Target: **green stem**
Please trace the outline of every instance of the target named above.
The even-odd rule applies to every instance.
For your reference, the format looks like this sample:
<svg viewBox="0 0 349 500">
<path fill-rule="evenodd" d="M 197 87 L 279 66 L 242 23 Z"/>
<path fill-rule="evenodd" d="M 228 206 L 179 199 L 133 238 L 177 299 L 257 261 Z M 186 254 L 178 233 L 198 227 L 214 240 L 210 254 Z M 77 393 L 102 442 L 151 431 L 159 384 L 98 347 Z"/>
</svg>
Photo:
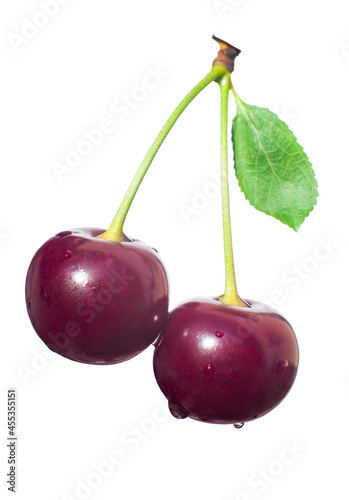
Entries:
<svg viewBox="0 0 349 500">
<path fill-rule="evenodd" d="M 112 241 L 124 241 L 123 234 L 123 228 L 126 217 L 132 202 L 142 181 L 150 166 L 157 152 L 175 123 L 186 108 L 199 93 L 213 81 L 218 81 L 227 71 L 222 65 L 214 65 L 211 70 L 184 98 L 176 108 L 164 125 L 145 156 L 134 177 L 108 230 L 98 237 Z"/>
<path fill-rule="evenodd" d="M 231 86 L 231 81 L 230 74 L 225 74 L 219 81 L 221 97 L 221 181 L 222 203 L 223 229 L 225 269 L 225 293 L 218 299 L 225 304 L 247 307 L 246 303 L 239 297 L 237 290 L 234 265 L 231 228 L 229 188 L 228 161 L 228 111 L 229 93 Z"/>
</svg>

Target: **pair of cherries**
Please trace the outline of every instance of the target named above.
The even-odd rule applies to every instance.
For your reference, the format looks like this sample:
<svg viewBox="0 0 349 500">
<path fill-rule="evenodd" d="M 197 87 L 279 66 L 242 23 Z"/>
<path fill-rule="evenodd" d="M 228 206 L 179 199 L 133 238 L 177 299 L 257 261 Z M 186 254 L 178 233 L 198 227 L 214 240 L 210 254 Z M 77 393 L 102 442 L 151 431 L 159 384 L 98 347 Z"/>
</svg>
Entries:
<svg viewBox="0 0 349 500">
<path fill-rule="evenodd" d="M 177 418 L 189 417 L 203 422 L 233 424 L 239 428 L 243 423 L 263 416 L 279 404 L 289 391 L 295 379 L 298 363 L 298 347 L 295 335 L 289 323 L 273 309 L 256 301 L 244 300 L 244 306 L 227 305 L 217 298 L 197 298 L 183 302 L 168 314 L 169 292 L 166 271 L 157 251 L 144 243 L 124 237 L 122 242 L 109 241 L 100 237 L 105 231 L 101 229 L 82 228 L 59 233 L 45 243 L 36 253 L 29 267 L 26 282 L 26 301 L 29 317 L 36 332 L 51 350 L 65 357 L 78 362 L 103 365 L 123 362 L 137 355 L 153 343 L 155 347 L 154 356 L 154 373 L 160 388 L 168 400 L 170 412 Z"/>
</svg>

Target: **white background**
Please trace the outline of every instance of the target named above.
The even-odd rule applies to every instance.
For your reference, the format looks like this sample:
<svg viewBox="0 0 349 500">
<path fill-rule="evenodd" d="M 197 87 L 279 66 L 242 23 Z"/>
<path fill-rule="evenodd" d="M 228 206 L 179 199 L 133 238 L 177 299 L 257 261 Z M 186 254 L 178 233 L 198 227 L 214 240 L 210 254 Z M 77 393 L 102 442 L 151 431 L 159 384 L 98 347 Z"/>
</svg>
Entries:
<svg viewBox="0 0 349 500">
<path fill-rule="evenodd" d="M 343 498 L 347 489 L 347 462 L 341 452 L 348 444 L 349 385 L 347 300 L 347 229 L 349 41 L 349 5 L 343 0 L 221 0 L 140 1 L 74 0 L 59 3 L 49 19 L 41 16 L 46 1 L 1 1 L 0 13 L 1 89 L 1 188 L 0 235 L 2 348 L 1 379 L 1 492 L 7 493 L 6 400 L 7 388 L 17 388 L 18 499 L 55 500 L 123 498 L 230 500 L 318 498 Z M 152 370 L 153 347 L 127 363 L 103 367 L 76 364 L 48 351 L 32 328 L 25 309 L 24 280 L 31 258 L 42 243 L 57 232 L 78 226 L 107 227 L 132 177 L 157 132 L 182 97 L 208 72 L 218 47 L 211 37 L 213 33 L 242 49 L 232 78 L 237 92 L 245 102 L 271 108 L 289 124 L 313 163 L 319 184 L 319 204 L 297 233 L 250 207 L 231 177 L 231 202 L 235 259 L 239 291 L 243 297 L 272 302 L 294 327 L 300 346 L 300 366 L 294 387 L 282 404 L 268 415 L 237 430 L 230 426 L 204 424 L 189 419 L 177 421 L 166 410 L 166 401 L 156 383 Z M 171 284 L 171 308 L 184 299 L 199 295 L 217 295 L 223 291 L 224 275 L 219 189 L 210 183 L 219 168 L 219 90 L 215 83 L 202 93 L 179 120 L 157 156 L 135 200 L 124 228 L 127 234 L 157 247 L 166 265 Z M 65 162 L 68 147 L 77 148 L 85 133 L 97 127 L 106 118 L 114 129 L 76 167 L 59 179 L 52 168 L 54 162 Z M 162 73 L 152 91 L 140 88 L 149 69 Z M 43 25 L 26 40 L 19 38 L 32 20 Z M 131 103 L 121 116 L 116 100 L 130 95 Z M 182 205 L 196 207 L 196 213 L 185 219 Z M 111 465 L 112 457 L 120 457 L 117 465 Z M 232 100 L 229 114 L 235 115 Z M 102 467 L 105 478 L 95 468 Z"/>
</svg>

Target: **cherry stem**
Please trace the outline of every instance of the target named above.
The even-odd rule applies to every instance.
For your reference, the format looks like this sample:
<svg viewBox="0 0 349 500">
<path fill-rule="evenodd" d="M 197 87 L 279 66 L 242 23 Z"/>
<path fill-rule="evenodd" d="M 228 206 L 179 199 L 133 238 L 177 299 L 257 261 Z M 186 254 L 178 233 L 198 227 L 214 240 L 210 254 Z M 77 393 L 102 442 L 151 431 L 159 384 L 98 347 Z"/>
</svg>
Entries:
<svg viewBox="0 0 349 500">
<path fill-rule="evenodd" d="M 100 238 L 112 241 L 119 242 L 124 241 L 123 229 L 124 223 L 130 207 L 141 183 L 149 168 L 157 152 L 179 117 L 196 96 L 213 81 L 218 81 L 227 71 L 225 67 L 217 64 L 213 66 L 211 70 L 184 98 L 179 104 L 166 122 L 145 156 L 132 181 L 108 230 L 99 236 Z"/>
<path fill-rule="evenodd" d="M 225 73 L 218 82 L 220 87 L 221 101 L 221 182 L 222 204 L 223 231 L 224 247 L 225 271 L 225 293 L 218 299 L 222 302 L 229 305 L 247 307 L 247 305 L 239 296 L 237 290 L 235 274 L 233 252 L 231 228 L 230 203 L 229 190 L 228 159 L 228 112 L 229 94 L 231 87 L 231 80 L 230 73 Z"/>
</svg>

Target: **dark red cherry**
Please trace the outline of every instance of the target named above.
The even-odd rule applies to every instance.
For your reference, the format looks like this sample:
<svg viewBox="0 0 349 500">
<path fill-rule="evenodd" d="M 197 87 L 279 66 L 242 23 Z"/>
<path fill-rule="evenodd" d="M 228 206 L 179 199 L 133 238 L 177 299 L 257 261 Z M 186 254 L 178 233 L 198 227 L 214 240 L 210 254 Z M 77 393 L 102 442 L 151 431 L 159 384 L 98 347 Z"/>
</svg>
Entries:
<svg viewBox="0 0 349 500">
<path fill-rule="evenodd" d="M 165 269 L 155 250 L 140 241 L 111 242 L 96 237 L 105 231 L 101 229 L 82 228 L 62 232 L 47 241 L 36 253 L 29 267 L 26 282 L 26 300 L 29 317 L 36 332 L 50 349 L 72 360 L 95 364 L 109 364 L 118 363 L 130 359 L 145 349 L 155 340 L 164 324 L 168 311 L 168 283 Z"/>
<path fill-rule="evenodd" d="M 160 388 L 168 400 L 171 413 L 178 418 L 188 417 L 205 422 L 238 425 L 265 415 L 279 404 L 289 391 L 295 379 L 298 365 L 298 344 L 293 330 L 288 322 L 273 309 L 261 303 L 248 300 L 249 308 L 227 305 L 217 300 L 208 298 L 200 298 L 184 302 L 171 312 L 165 327 L 157 342 L 154 354 L 154 373 Z"/>
</svg>

